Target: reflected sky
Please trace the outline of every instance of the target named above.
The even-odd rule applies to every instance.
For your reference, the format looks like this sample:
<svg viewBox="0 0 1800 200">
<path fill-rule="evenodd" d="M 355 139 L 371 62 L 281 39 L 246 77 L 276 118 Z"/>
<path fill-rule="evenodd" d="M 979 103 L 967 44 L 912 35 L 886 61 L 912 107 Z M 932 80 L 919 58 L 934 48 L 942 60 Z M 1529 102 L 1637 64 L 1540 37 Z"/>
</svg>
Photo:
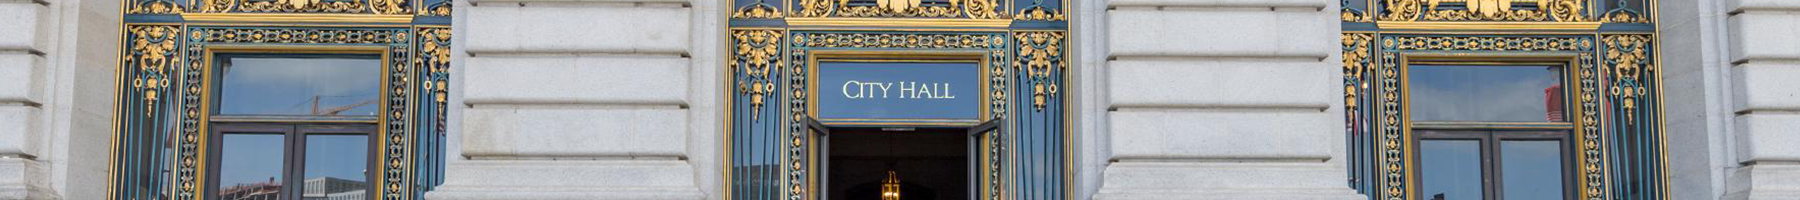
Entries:
<svg viewBox="0 0 1800 200">
<path fill-rule="evenodd" d="M 280 133 L 250 134 L 232 133 L 224 133 L 219 172 L 220 189 L 227 188 L 238 185 L 244 185 L 273 182 L 278 184 L 284 179 L 281 175 L 283 168 L 284 135 Z"/>
<path fill-rule="evenodd" d="M 1536 66 L 1442 66 L 1414 65 L 1408 68 L 1411 112 L 1413 121 L 1476 121 L 1499 122 L 1531 122 L 1562 121 L 1561 104 L 1560 67 Z"/>
<path fill-rule="evenodd" d="M 1506 199 L 1563 199 L 1563 193 L 1562 167 L 1560 147 L 1559 141 L 1533 141 L 1503 140 L 1500 145 L 1503 194 Z"/>
<path fill-rule="evenodd" d="M 308 179 L 327 177 L 358 181 L 366 181 L 364 171 L 368 165 L 368 136 L 362 135 L 326 135 L 314 134 L 307 135 L 304 176 Z"/>
<path fill-rule="evenodd" d="M 1483 191 L 1480 146 L 1480 140 L 1421 140 L 1420 145 L 1422 182 L 1421 187 L 1423 198 L 1428 200 L 1433 199 L 1441 194 L 1447 200 L 1477 200 L 1483 198 Z"/>
<path fill-rule="evenodd" d="M 361 59 L 353 58 L 290 58 L 234 57 L 227 56 L 221 64 L 222 82 L 220 94 L 221 101 L 218 113 L 244 115 L 374 115 L 378 107 L 381 74 L 379 60 L 372 58 Z"/>
</svg>

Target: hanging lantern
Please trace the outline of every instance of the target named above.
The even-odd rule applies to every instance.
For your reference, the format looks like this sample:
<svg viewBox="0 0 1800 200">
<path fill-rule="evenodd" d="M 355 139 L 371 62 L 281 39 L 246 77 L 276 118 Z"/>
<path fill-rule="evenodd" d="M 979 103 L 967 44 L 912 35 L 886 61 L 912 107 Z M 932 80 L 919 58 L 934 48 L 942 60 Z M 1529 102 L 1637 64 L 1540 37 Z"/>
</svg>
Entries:
<svg viewBox="0 0 1800 200">
<path fill-rule="evenodd" d="M 881 189 L 881 200 L 899 200 L 901 195 L 900 182 L 897 177 L 896 172 L 890 169 L 887 173 L 887 178 L 883 182 Z"/>
</svg>

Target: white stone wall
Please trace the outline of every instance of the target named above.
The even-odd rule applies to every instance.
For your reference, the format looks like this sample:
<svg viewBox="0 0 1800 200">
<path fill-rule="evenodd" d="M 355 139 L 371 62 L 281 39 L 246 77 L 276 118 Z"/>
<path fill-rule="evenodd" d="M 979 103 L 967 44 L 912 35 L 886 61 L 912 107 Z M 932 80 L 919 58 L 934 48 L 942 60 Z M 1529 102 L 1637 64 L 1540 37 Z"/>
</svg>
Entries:
<svg viewBox="0 0 1800 200">
<path fill-rule="evenodd" d="M 1106 125 L 1107 142 L 1100 147 L 1109 153 L 1096 199 L 1364 199 L 1343 183 L 1342 107 L 1335 89 L 1339 79 L 1337 0 L 1111 0 L 1104 16 L 1105 75 Z"/>
<path fill-rule="evenodd" d="M 1734 157 L 1729 159 L 1742 165 L 1728 170 L 1725 199 L 1791 199 L 1800 196 L 1800 144 L 1800 117 L 1800 79 L 1792 78 L 1800 76 L 1800 32 L 1800 2 L 1783 0 L 1725 0 L 1727 50 L 1729 86 L 1729 109 L 1734 114 L 1731 135 L 1734 139 Z"/>
<path fill-rule="evenodd" d="M 1800 75 L 1800 37 L 1795 37 L 1800 31 L 1800 2 L 1781 0 L 1662 0 L 1659 19 L 1666 105 L 1672 199 L 1793 199 L 1800 196 L 1800 145 L 1800 111 L 1800 79 L 1791 78 Z"/>
<path fill-rule="evenodd" d="M 457 157 L 447 162 L 446 183 L 427 195 L 428 199 L 698 199 L 707 197 L 696 183 L 696 165 L 690 162 L 690 125 L 711 123 L 690 119 L 692 71 L 695 67 L 692 32 L 697 14 L 693 2 L 682 0 L 604 0 L 582 1 L 550 0 L 480 0 L 467 2 L 457 8 L 456 25 L 460 56 L 460 102 L 466 106 L 454 114 L 461 127 L 451 134 L 457 144 L 448 154 Z"/>
<path fill-rule="evenodd" d="M 104 185 L 108 150 L 113 99 L 113 70 L 117 65 L 119 26 L 118 2 L 66 0 L 33 1 L 9 0 L 0 2 L 0 199 L 102 199 L 105 191 L 90 189 Z"/>
</svg>

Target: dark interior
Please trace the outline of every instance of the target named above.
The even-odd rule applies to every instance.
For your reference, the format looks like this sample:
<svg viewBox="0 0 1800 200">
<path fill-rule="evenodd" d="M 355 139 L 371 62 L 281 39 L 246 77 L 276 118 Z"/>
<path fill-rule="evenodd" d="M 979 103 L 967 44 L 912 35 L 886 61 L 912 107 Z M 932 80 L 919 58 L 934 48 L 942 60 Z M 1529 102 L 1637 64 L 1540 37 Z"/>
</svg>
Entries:
<svg viewBox="0 0 1800 200">
<path fill-rule="evenodd" d="M 951 199 L 968 199 L 968 143 L 966 129 L 888 129 L 833 128 L 829 137 L 828 195 L 834 200 L 852 200 L 879 199 L 881 181 L 887 177 L 887 171 L 892 170 L 901 182 L 901 198 L 909 200 Z"/>
</svg>

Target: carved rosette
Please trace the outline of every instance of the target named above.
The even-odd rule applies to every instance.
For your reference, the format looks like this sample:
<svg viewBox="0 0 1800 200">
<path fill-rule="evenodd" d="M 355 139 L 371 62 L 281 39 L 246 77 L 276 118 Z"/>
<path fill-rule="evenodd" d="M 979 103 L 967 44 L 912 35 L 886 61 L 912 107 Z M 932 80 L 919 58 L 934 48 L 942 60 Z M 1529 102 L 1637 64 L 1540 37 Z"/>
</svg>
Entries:
<svg viewBox="0 0 1800 200">
<path fill-rule="evenodd" d="M 1063 55 L 1062 44 L 1064 37 L 1062 32 L 1043 31 L 1045 32 L 1015 32 L 1013 36 L 1017 47 L 1017 56 L 1012 66 L 1016 70 L 1024 71 L 1031 84 L 1032 98 L 1032 104 L 1035 109 L 1040 111 L 1046 106 L 1048 99 L 1056 96 L 1059 92 L 1059 84 L 1061 80 L 1054 76 L 1066 68 L 1067 63 L 1063 61 Z"/>
<path fill-rule="evenodd" d="M 760 112 L 769 96 L 773 96 L 776 89 L 774 82 L 770 78 L 771 72 L 777 70 L 781 61 L 779 53 L 781 49 L 780 43 L 785 34 L 778 30 L 733 30 L 732 39 L 737 44 L 733 46 L 733 59 L 726 60 L 736 80 L 737 90 L 740 95 L 748 96 L 752 120 L 760 119 Z"/>
</svg>

